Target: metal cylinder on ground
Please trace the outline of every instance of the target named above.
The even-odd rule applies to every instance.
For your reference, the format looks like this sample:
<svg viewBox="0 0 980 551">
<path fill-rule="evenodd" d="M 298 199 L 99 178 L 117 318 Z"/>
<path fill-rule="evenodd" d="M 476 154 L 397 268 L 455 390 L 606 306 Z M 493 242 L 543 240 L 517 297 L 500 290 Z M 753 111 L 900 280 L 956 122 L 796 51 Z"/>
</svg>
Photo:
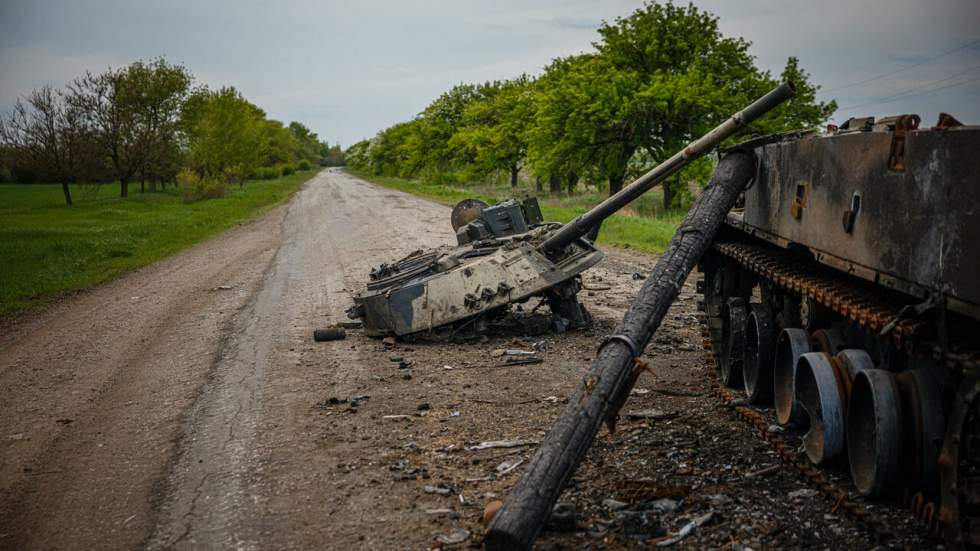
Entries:
<svg viewBox="0 0 980 551">
<path fill-rule="evenodd" d="M 804 329 L 796 328 L 787 328 L 782 331 L 777 339 L 776 350 L 773 365 L 773 390 L 777 421 L 781 425 L 802 425 L 806 418 L 796 399 L 795 383 L 796 365 L 800 356 L 812 351 L 810 336 Z"/>
<path fill-rule="evenodd" d="M 771 308 L 764 304 L 750 304 L 746 325 L 744 351 L 742 365 L 743 376 L 746 395 L 749 401 L 754 404 L 768 405 L 772 401 L 773 387 L 773 357 L 775 348 L 776 336 Z"/>
</svg>

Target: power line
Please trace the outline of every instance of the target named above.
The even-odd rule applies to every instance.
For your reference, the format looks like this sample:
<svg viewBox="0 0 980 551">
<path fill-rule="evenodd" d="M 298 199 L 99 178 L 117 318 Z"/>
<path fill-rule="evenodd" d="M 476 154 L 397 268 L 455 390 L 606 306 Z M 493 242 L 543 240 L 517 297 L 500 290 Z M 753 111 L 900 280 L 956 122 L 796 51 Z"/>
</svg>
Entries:
<svg viewBox="0 0 980 551">
<path fill-rule="evenodd" d="M 929 94 L 943 90 L 971 83 L 976 81 L 980 81 L 980 76 L 962 81 L 919 93 L 904 94 L 890 99 L 875 101 L 843 108 L 836 110 L 837 113 L 862 107 L 874 105 L 890 103 L 917 96 Z"/>
<path fill-rule="evenodd" d="M 878 98 L 869 102 L 840 109 L 841 110 L 849 109 L 877 103 L 890 102 L 891 100 L 912 95 L 919 90 L 947 81 L 980 68 L 980 65 L 952 74 L 946 77 L 928 82 L 903 91 Z"/>
<path fill-rule="evenodd" d="M 853 87 L 877 80 L 920 66 L 942 58 L 956 52 L 980 43 L 980 38 L 968 43 L 942 53 L 936 56 L 898 69 L 848 84 L 827 89 L 821 90 L 821 94 Z"/>
</svg>

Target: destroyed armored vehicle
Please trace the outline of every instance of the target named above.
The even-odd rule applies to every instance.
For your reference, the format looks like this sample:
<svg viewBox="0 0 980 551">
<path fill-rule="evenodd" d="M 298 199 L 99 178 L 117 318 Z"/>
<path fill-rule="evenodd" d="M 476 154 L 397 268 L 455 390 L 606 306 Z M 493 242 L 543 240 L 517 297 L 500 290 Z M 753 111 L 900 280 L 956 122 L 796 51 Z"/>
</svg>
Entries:
<svg viewBox="0 0 980 551">
<path fill-rule="evenodd" d="M 474 200 L 463 200 L 453 209 L 451 220 L 459 244 L 426 251 L 417 251 L 394 263 L 384 264 L 372 271 L 365 291 L 355 297 L 355 306 L 349 312 L 350 316 L 363 319 L 366 333 L 373 336 L 390 335 L 403 336 L 471 320 L 478 325 L 486 321 L 481 315 L 501 312 L 508 304 L 523 302 L 538 295 L 545 298 L 553 314 L 551 323 L 561 330 L 568 326 L 579 328 L 589 324 L 589 315 L 575 297 L 580 287 L 578 275 L 599 262 L 605 255 L 584 238 L 575 239 L 557 254 L 547 255 L 539 246 L 560 224 L 544 223 L 536 198 L 519 201 L 512 199 L 493 206 Z"/>
<path fill-rule="evenodd" d="M 845 465 L 859 494 L 903 499 L 935 532 L 941 531 L 951 549 L 980 549 L 980 241 L 980 126 L 964 126 L 945 113 L 933 128 L 919 128 L 920 117 L 856 118 L 824 132 L 799 132 L 761 138 L 739 146 L 754 151 L 758 164 L 755 178 L 700 263 L 706 328 L 720 380 L 755 405 L 774 407 L 777 421 L 802 436 L 806 455 L 814 465 Z"/>
</svg>

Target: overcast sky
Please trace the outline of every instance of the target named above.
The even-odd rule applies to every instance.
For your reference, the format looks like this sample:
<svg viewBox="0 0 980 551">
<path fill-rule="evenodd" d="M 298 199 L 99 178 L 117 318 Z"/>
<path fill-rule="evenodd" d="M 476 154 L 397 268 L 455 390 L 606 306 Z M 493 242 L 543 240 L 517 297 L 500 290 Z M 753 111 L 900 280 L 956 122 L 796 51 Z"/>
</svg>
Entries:
<svg viewBox="0 0 980 551">
<path fill-rule="evenodd" d="M 638 1 L 525 0 L 455 1 L 226 1 L 0 0 L 0 110 L 6 111 L 18 97 L 43 84 L 62 85 L 88 68 L 95 71 L 161 55 L 186 65 L 199 81 L 213 86 L 233 85 L 275 119 L 302 121 L 327 140 L 348 145 L 395 122 L 411 118 L 432 99 L 456 83 L 508 78 L 523 72 L 537 74 L 552 58 L 590 50 L 600 21 L 627 15 L 642 4 Z M 820 97 L 839 101 L 838 123 L 852 116 L 919 112 L 925 125 L 933 125 L 939 111 L 948 111 L 966 123 L 980 123 L 980 0 L 913 1 L 705 0 L 695 4 L 719 16 L 723 33 L 748 39 L 759 66 L 778 74 L 788 56 L 799 56 L 803 67 L 828 91 Z M 882 75 L 886 76 L 844 88 L 839 88 Z"/>
</svg>

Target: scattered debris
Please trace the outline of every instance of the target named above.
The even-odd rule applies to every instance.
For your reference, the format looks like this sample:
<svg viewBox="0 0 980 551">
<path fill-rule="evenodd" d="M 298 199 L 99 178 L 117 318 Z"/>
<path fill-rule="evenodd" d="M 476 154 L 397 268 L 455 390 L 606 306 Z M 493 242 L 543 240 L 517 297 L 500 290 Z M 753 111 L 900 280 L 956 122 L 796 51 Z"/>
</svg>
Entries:
<svg viewBox="0 0 980 551">
<path fill-rule="evenodd" d="M 815 497 L 819 494 L 818 490 L 813 489 L 809 488 L 804 488 L 798 490 L 792 491 L 787 494 L 788 497 L 792 499 L 809 498 Z"/>
<path fill-rule="evenodd" d="M 743 478 L 748 479 L 766 476 L 770 474 L 778 471 L 782 467 L 779 465 L 774 465 L 769 467 L 768 467 L 755 471 L 746 474 Z"/>
<path fill-rule="evenodd" d="M 699 397 L 703 396 L 703 393 L 690 391 L 667 389 L 656 389 L 653 391 L 664 396 L 683 397 Z"/>
<path fill-rule="evenodd" d="M 673 545 L 681 541 L 690 535 L 694 530 L 710 521 L 714 514 L 713 512 L 708 512 L 706 514 L 696 518 L 684 525 L 678 533 L 669 538 L 656 543 L 656 547 L 665 547 Z"/>
<path fill-rule="evenodd" d="M 329 327 L 327 328 L 314 330 L 313 337 L 315 342 L 320 342 L 346 339 L 346 331 L 341 327 Z"/>
<path fill-rule="evenodd" d="M 518 459 L 506 461 L 499 464 L 495 469 L 497 476 L 503 476 L 512 471 L 524 462 L 523 458 Z"/>
<path fill-rule="evenodd" d="M 337 325 L 345 329 L 359 329 L 363 328 L 363 323 L 360 321 L 340 321 Z"/>
<path fill-rule="evenodd" d="M 211 291 L 228 290 L 234 289 L 233 288 L 233 287 L 229 285 L 221 285 L 211 288 Z"/>
<path fill-rule="evenodd" d="M 517 349 L 496 349 L 490 352 L 491 357 L 497 358 L 505 356 L 531 356 L 536 354 L 538 352 L 535 350 L 529 351 Z"/>
<path fill-rule="evenodd" d="M 639 410 L 628 412 L 627 417 L 631 419 L 645 419 L 656 420 L 671 419 L 678 416 L 678 412 L 665 412 L 661 410 L 653 409 L 647 410 Z"/>
<path fill-rule="evenodd" d="M 439 535 L 436 539 L 441 543 L 449 545 L 461 543 L 467 539 L 468 539 L 471 534 L 467 529 L 460 528 L 448 535 Z"/>
<path fill-rule="evenodd" d="M 527 365 L 538 364 L 543 363 L 543 359 L 535 357 L 529 357 L 525 358 L 517 358 L 511 359 L 503 363 L 499 364 L 499 366 L 508 366 Z"/>
<path fill-rule="evenodd" d="M 611 511 L 617 511 L 629 507 L 627 503 L 610 498 L 609 498 L 602 501 L 602 506 Z"/>
<path fill-rule="evenodd" d="M 429 403 L 428 402 L 424 402 L 417 405 L 416 409 L 420 411 L 429 410 L 431 407 Z"/>
<path fill-rule="evenodd" d="M 434 486 L 430 485 L 426 485 L 423 489 L 424 492 L 428 494 L 448 495 L 454 492 L 453 490 L 447 486 L 443 485 Z"/>
<path fill-rule="evenodd" d="M 496 448 L 512 448 L 538 444 L 538 441 L 524 440 L 505 440 L 503 441 L 486 441 L 476 445 L 464 448 L 468 451 L 473 451 Z"/>
<path fill-rule="evenodd" d="M 412 416 L 408 415 L 401 414 L 397 415 L 386 415 L 382 416 L 382 419 L 389 420 L 411 420 Z"/>
<path fill-rule="evenodd" d="M 439 508 L 437 509 L 426 509 L 425 512 L 426 514 L 435 515 L 445 515 L 452 514 L 454 510 L 447 508 Z"/>
</svg>

